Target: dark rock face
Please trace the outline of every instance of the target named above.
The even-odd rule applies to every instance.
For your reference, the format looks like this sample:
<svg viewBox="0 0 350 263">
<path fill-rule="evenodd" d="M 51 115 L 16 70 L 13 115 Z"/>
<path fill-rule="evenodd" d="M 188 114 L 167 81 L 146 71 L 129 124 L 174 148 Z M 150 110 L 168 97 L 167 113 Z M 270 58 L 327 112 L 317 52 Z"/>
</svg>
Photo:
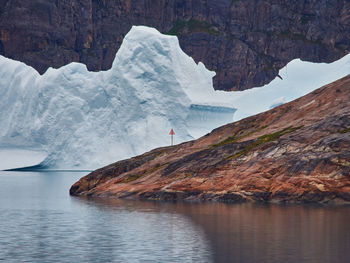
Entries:
<svg viewBox="0 0 350 263">
<path fill-rule="evenodd" d="M 232 90 L 241 90 L 269 83 L 277 74 L 279 69 L 294 58 L 316 62 L 330 62 L 338 59 L 349 52 L 350 40 L 350 2 L 346 0 L 331 0 L 327 1 L 299 0 L 286 1 L 282 0 L 121 0 L 108 1 L 104 0 L 33 0 L 29 1 L 11 0 L 0 0 L 0 54 L 27 63 L 42 73 L 50 66 L 59 67 L 73 61 L 85 63 L 89 70 L 97 71 L 109 69 L 125 35 L 133 25 L 145 25 L 154 27 L 164 33 L 178 35 L 182 49 L 197 61 L 202 61 L 209 69 L 217 72 L 214 82 L 215 89 Z"/>
<path fill-rule="evenodd" d="M 206 200 L 228 202 L 275 202 L 350 203 L 350 75 L 315 91 L 299 99 L 271 110 L 216 129 L 209 134 L 197 140 L 170 147 L 156 149 L 143 155 L 115 163 L 95 171 L 84 177 L 72 186 L 70 193 L 74 195 L 162 200 L 180 200 L 197 201 Z"/>
</svg>

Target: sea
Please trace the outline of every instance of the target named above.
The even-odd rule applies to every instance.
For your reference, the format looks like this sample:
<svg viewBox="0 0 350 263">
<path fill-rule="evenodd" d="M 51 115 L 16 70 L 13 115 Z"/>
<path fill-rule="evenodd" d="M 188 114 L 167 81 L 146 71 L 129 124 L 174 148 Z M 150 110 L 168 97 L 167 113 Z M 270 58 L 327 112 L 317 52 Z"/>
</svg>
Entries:
<svg viewBox="0 0 350 263">
<path fill-rule="evenodd" d="M 13 172 L 1 171 L 0 176 L 0 262 L 13 263 L 25 262 L 42 263 L 60 262 L 81 263 L 98 262 L 227 262 L 248 263 L 253 262 L 266 263 L 350 263 L 350 206 L 237 204 L 165 202 L 72 197 L 68 194 L 70 186 L 88 172 L 63 171 L 27 172 L 19 171 Z"/>
</svg>

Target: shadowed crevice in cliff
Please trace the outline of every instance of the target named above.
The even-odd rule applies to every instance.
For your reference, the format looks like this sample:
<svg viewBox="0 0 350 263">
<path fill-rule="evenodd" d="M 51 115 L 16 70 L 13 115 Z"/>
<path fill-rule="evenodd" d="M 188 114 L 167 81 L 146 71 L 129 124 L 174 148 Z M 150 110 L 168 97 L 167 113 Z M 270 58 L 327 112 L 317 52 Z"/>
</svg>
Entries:
<svg viewBox="0 0 350 263">
<path fill-rule="evenodd" d="M 261 202 L 291 202 L 350 203 L 350 75 L 344 78 L 323 87 L 299 99 L 265 112 L 216 129 L 209 134 L 197 140 L 170 147 L 157 149 L 143 155 L 116 163 L 96 171 L 79 180 L 70 190 L 71 195 L 82 195 L 106 197 L 131 198 L 158 200 L 168 200 L 242 202 L 248 201 Z"/>
</svg>

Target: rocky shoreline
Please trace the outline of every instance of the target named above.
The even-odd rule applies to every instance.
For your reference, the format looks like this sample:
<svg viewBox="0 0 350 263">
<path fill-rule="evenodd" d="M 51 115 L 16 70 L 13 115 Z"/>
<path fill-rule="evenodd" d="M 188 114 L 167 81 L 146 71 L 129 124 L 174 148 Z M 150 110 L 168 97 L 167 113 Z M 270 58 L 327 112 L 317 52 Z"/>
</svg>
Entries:
<svg viewBox="0 0 350 263">
<path fill-rule="evenodd" d="M 350 75 L 323 87 L 299 99 L 271 110 L 216 129 L 202 138 L 171 147 L 160 148 L 136 157 L 118 162 L 97 170 L 84 177 L 70 188 L 70 195 L 157 200 L 212 201 L 227 202 L 243 202 L 247 201 L 281 203 L 320 203 L 339 204 L 350 203 Z"/>
</svg>

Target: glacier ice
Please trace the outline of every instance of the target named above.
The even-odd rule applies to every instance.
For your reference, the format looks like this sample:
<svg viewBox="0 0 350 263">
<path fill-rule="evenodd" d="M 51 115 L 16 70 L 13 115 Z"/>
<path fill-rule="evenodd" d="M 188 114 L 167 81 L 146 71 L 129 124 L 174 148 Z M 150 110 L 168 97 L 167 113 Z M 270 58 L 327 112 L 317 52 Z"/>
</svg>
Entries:
<svg viewBox="0 0 350 263">
<path fill-rule="evenodd" d="M 279 72 L 283 79 L 277 78 L 265 87 L 239 92 L 213 91 L 212 80 L 215 73 L 207 70 L 201 62 L 197 64 L 181 50 L 177 37 L 162 35 L 157 30 L 142 26 L 134 26 L 126 36 L 110 70 L 102 72 L 88 72 L 85 65 L 72 63 L 59 69 L 49 69 L 42 77 L 32 68 L 20 62 L 11 60 L 0 56 L 0 149 L 23 149 L 46 153 L 46 158 L 41 164 L 45 167 L 60 169 L 94 169 L 112 162 L 142 153 L 156 147 L 170 145 L 169 131 L 173 127 L 176 133 L 175 144 L 199 137 L 219 126 L 269 109 L 276 103 L 287 102 L 297 98 L 319 87 L 342 77 L 350 73 L 350 54 L 337 62 L 329 64 L 316 64 L 294 60 Z"/>
<path fill-rule="evenodd" d="M 69 169 L 76 168 L 93 169 L 120 159 L 139 154 L 156 147 L 169 145 L 170 139 L 168 133 L 172 127 L 176 133 L 175 142 L 179 143 L 193 138 L 186 120 L 191 110 L 192 100 L 188 93 L 206 87 L 212 87 L 213 72 L 207 71 L 202 63 L 198 65 L 181 51 L 176 37 L 162 35 L 154 29 L 143 27 L 134 27 L 125 38 L 123 44 L 117 54 L 111 70 L 103 72 L 88 72 L 84 64 L 72 63 L 59 69 L 49 69 L 42 77 L 33 69 L 20 62 L 0 57 L 0 123 L 2 128 L 0 132 L 0 147 L 17 149 L 26 148 L 47 152 L 47 157 L 41 165 L 52 168 Z M 204 126 L 208 130 L 216 127 L 208 123 Z M 226 112 L 221 125 L 227 122 Z M 218 120 L 222 114 L 218 112 L 216 116 Z M 213 112 L 221 105 L 215 105 Z"/>
</svg>

